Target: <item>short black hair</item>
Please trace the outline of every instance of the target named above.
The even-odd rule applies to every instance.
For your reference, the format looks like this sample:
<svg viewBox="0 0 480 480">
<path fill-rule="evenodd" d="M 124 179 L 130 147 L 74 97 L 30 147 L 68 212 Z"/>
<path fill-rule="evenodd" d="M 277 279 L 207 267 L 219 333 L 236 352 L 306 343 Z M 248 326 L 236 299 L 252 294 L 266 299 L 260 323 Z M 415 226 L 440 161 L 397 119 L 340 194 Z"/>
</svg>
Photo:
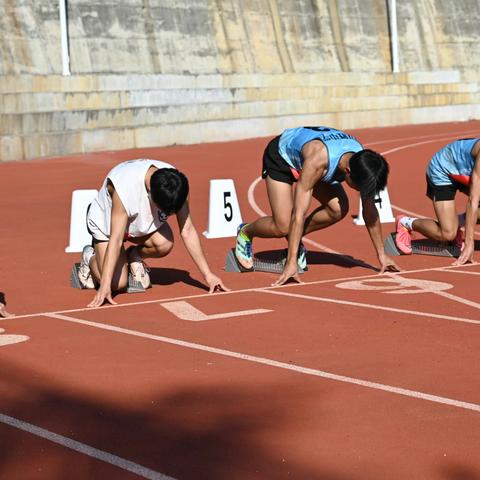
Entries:
<svg viewBox="0 0 480 480">
<path fill-rule="evenodd" d="M 362 198 L 366 198 L 373 197 L 386 187 L 389 170 L 389 165 L 382 155 L 372 150 L 365 149 L 353 154 L 349 161 L 350 175 L 352 181 L 359 189 Z"/>
<path fill-rule="evenodd" d="M 153 201 L 165 214 L 170 215 L 179 211 L 186 201 L 189 191 L 189 185 L 187 177 L 181 172 L 173 168 L 160 168 L 152 174 L 150 182 L 150 196 Z"/>
</svg>

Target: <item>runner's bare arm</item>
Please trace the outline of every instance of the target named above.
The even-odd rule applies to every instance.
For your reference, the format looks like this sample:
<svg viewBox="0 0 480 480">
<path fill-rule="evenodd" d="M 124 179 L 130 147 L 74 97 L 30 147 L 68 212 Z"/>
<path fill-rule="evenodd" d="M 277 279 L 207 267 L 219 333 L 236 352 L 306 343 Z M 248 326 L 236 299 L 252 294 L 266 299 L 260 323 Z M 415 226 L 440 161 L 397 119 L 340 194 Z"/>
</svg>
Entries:
<svg viewBox="0 0 480 480">
<path fill-rule="evenodd" d="M 385 254 L 381 224 L 378 211 L 375 205 L 375 201 L 374 197 L 369 197 L 371 198 L 362 199 L 362 206 L 363 218 L 370 237 L 380 263 L 380 273 L 384 273 L 386 271 L 400 271 L 400 269 L 392 259 Z"/>
<path fill-rule="evenodd" d="M 183 243 L 195 264 L 204 277 L 209 287 L 209 292 L 212 293 L 216 290 L 230 291 L 224 285 L 220 278 L 213 274 L 210 269 L 203 250 L 198 233 L 192 221 L 188 203 L 188 199 L 176 215 L 177 220 Z"/>
<path fill-rule="evenodd" d="M 111 184 L 109 187 L 109 192 L 112 199 L 111 224 L 110 236 L 107 247 L 104 260 L 101 276 L 100 286 L 93 300 L 88 306 L 93 307 L 101 306 L 106 301 L 112 304 L 116 303 L 112 298 L 112 292 L 111 287 L 113 276 L 120 254 L 128 222 L 128 215 L 117 193 Z"/>
<path fill-rule="evenodd" d="M 311 201 L 314 187 L 319 180 L 324 176 L 327 166 L 328 158 L 326 148 L 324 144 L 318 141 L 314 141 L 306 144 L 302 151 L 304 162 L 301 176 L 296 186 L 295 192 L 293 209 L 289 228 L 288 239 L 288 254 L 283 273 L 273 285 L 282 285 L 291 277 L 300 282 L 298 276 L 297 259 L 299 246 L 303 233 L 305 220 Z"/>
</svg>

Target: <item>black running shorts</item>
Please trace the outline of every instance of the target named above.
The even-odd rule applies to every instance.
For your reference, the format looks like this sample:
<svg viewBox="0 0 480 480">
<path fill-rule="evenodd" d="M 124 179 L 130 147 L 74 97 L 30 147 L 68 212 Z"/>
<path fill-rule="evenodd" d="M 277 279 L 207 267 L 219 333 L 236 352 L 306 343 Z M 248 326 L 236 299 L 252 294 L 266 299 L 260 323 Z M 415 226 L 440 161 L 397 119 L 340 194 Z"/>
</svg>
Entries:
<svg viewBox="0 0 480 480">
<path fill-rule="evenodd" d="M 267 176 L 275 180 L 292 185 L 296 180 L 291 171 L 290 167 L 279 153 L 279 143 L 280 135 L 271 140 L 265 149 L 263 157 L 262 173 L 262 177 L 264 180 Z"/>
</svg>

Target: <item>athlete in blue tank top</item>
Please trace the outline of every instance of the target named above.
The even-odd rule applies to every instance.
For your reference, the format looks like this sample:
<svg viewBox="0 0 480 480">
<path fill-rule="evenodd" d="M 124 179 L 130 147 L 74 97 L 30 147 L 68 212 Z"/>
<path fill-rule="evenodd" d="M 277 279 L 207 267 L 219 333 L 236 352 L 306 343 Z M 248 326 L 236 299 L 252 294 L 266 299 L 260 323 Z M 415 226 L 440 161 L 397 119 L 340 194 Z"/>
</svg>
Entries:
<svg viewBox="0 0 480 480">
<path fill-rule="evenodd" d="M 396 244 L 403 253 L 408 254 L 412 253 L 411 244 L 411 232 L 416 231 L 431 239 L 439 241 L 453 241 L 459 252 L 459 257 L 453 264 L 460 265 L 473 260 L 474 246 L 474 228 L 478 218 L 480 194 L 480 138 L 470 138 L 457 140 L 446 145 L 435 154 L 430 161 L 426 171 L 427 189 L 427 196 L 432 200 L 437 220 L 403 216 L 397 217 L 397 225 Z M 456 215 L 455 196 L 458 189 L 469 196 L 466 213 L 461 215 Z"/>
<path fill-rule="evenodd" d="M 344 132 L 326 127 L 299 127 L 285 130 L 280 137 L 279 144 L 279 153 L 291 168 L 298 173 L 297 179 L 303 169 L 304 159 L 302 154 L 302 150 L 305 144 L 313 140 L 319 140 L 327 147 L 328 160 L 327 168 L 321 180 L 324 182 L 331 183 L 336 180 L 334 176 L 341 158 L 346 152 L 350 152 L 355 153 L 363 150 L 363 146 L 352 136 Z"/>
<path fill-rule="evenodd" d="M 380 222 L 374 199 L 376 194 L 386 186 L 389 166 L 381 155 L 373 151 L 364 149 L 360 142 L 348 133 L 325 126 L 290 128 L 270 141 L 264 152 L 262 176 L 266 181 L 268 196 L 273 216 L 262 217 L 251 223 L 239 225 L 235 253 L 239 266 L 245 270 L 253 270 L 252 238 L 256 237 L 269 238 L 287 237 L 288 243 L 288 254 L 283 273 L 274 285 L 281 285 L 292 277 L 298 280 L 298 272 L 306 269 L 306 251 L 301 241 L 303 235 L 332 225 L 345 217 L 348 211 L 348 198 L 340 182 L 344 181 L 361 194 L 364 220 L 379 260 L 382 274 L 385 270 L 398 271 L 396 264 L 385 254 Z M 309 215 L 308 212 L 313 197 L 319 204 Z M 293 183 L 297 186 L 293 194 Z"/>
</svg>

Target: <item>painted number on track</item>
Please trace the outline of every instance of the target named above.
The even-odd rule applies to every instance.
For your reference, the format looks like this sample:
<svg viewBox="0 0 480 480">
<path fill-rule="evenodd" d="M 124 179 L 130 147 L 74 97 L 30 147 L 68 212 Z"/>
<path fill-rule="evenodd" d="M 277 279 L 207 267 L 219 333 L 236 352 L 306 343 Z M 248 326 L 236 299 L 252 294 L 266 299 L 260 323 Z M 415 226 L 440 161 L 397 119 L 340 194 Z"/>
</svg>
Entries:
<svg viewBox="0 0 480 480">
<path fill-rule="evenodd" d="M 24 335 L 6 335 L 4 334 L 5 330 L 4 329 L 0 329 L 0 347 L 1 347 L 14 344 L 23 342 L 29 340 L 29 337 Z"/>
<path fill-rule="evenodd" d="M 430 293 L 451 289 L 454 286 L 448 283 L 426 280 L 408 279 L 398 276 L 386 278 L 374 278 L 357 280 L 339 283 L 335 286 L 342 289 L 358 290 L 361 291 L 378 291 L 382 293 L 393 294 L 407 294 Z"/>
</svg>

